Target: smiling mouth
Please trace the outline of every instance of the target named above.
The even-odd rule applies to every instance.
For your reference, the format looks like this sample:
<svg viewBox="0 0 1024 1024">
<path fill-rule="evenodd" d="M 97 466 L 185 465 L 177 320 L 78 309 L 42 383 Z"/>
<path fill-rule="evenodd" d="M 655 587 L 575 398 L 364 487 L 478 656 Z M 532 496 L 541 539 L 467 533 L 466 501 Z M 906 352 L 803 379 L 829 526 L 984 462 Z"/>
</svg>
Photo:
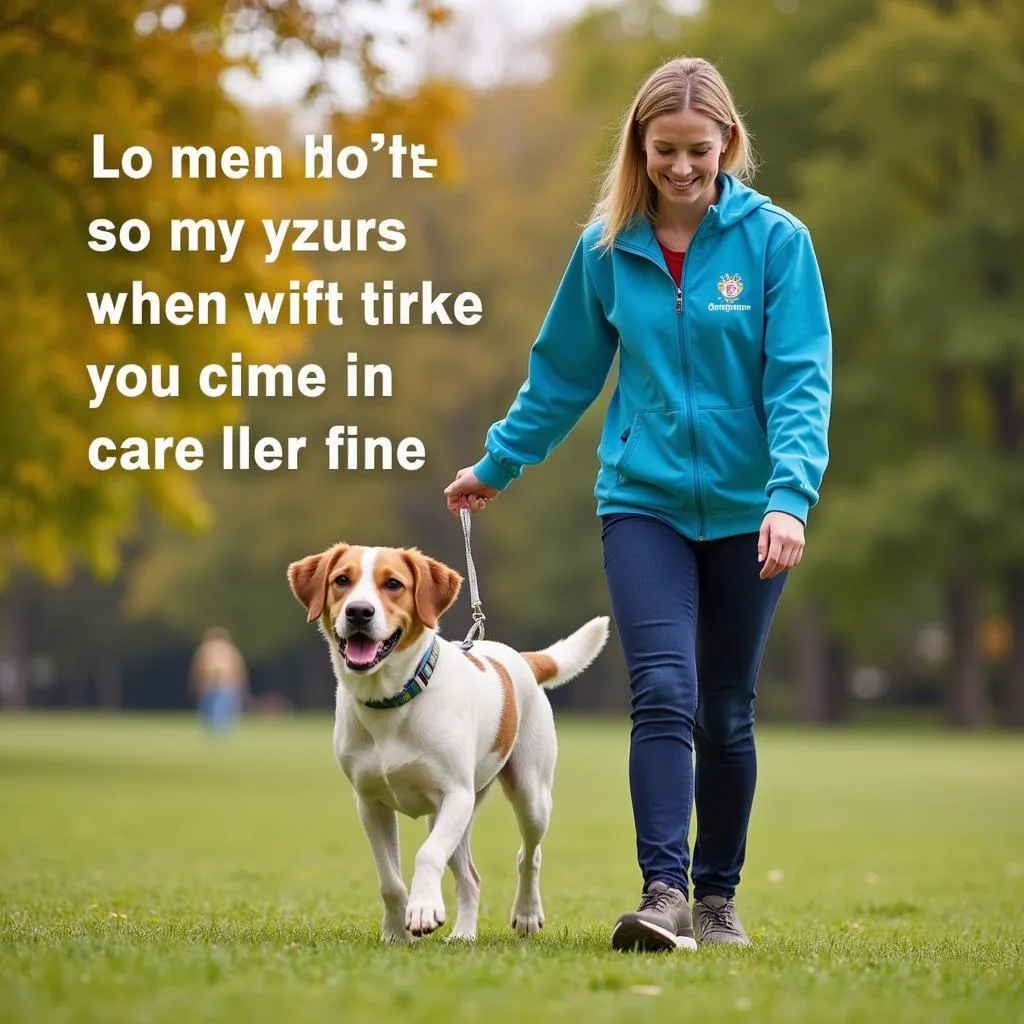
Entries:
<svg viewBox="0 0 1024 1024">
<path fill-rule="evenodd" d="M 402 634 L 401 629 L 397 629 L 394 633 L 382 642 L 378 641 L 363 633 L 357 632 L 345 637 L 336 634 L 338 645 L 347 667 L 353 671 L 362 672 L 368 671 L 381 663 L 395 648 Z"/>
<path fill-rule="evenodd" d="M 685 190 L 697 182 L 699 178 L 695 177 L 685 180 L 674 179 L 666 176 L 665 180 L 667 181 L 669 185 L 678 190 Z"/>
</svg>

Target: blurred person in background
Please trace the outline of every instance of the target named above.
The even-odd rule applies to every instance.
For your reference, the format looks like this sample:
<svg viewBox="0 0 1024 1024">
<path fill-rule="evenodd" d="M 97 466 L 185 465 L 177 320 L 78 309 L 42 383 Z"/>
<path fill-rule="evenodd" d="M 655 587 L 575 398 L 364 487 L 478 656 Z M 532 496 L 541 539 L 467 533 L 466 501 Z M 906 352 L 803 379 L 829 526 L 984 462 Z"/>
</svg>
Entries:
<svg viewBox="0 0 1024 1024">
<path fill-rule="evenodd" d="M 755 786 L 754 699 L 761 658 L 787 573 L 802 560 L 807 512 L 815 504 L 826 465 L 831 389 L 831 336 L 820 273 L 806 226 L 746 184 L 755 170 L 749 139 L 728 87 L 714 66 L 699 58 L 679 58 L 660 67 L 643 83 L 622 126 L 617 150 L 591 221 L 584 229 L 530 354 L 528 377 L 504 419 L 488 430 L 483 459 L 459 472 L 445 492 L 449 510 L 480 510 L 528 466 L 540 462 L 563 440 L 602 389 L 617 353 L 620 367 L 601 436 L 596 494 L 602 529 L 605 574 L 631 686 L 630 788 L 643 890 L 639 908 L 617 919 L 611 944 L 620 950 L 693 948 L 700 943 L 750 944 L 733 902 L 742 869 Z M 691 866 L 688 837 L 694 800 L 698 825 Z"/>
<path fill-rule="evenodd" d="M 229 631 L 221 627 L 212 627 L 206 630 L 191 662 L 188 681 L 190 694 L 196 699 L 201 721 L 213 732 L 225 732 L 231 729 L 239 717 L 248 688 L 248 674 L 244 658 L 232 641 Z"/>
</svg>

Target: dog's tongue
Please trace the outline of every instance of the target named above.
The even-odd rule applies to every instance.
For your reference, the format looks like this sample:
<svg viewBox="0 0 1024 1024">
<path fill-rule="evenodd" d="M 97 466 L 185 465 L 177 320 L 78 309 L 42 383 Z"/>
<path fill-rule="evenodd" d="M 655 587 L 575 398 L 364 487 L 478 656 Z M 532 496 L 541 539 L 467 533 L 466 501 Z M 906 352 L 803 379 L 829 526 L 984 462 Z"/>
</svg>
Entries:
<svg viewBox="0 0 1024 1024">
<path fill-rule="evenodd" d="M 349 637 L 346 643 L 345 655 L 347 660 L 354 665 L 366 665 L 372 663 L 379 651 L 379 644 L 367 636 L 358 634 Z"/>
</svg>

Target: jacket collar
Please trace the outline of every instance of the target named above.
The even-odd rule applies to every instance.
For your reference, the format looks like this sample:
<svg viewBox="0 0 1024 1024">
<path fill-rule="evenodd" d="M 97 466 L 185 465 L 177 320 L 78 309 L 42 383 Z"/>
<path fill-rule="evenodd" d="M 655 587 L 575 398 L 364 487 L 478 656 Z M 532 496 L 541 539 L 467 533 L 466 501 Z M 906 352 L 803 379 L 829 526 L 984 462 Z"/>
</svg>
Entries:
<svg viewBox="0 0 1024 1024">
<path fill-rule="evenodd" d="M 660 261 L 662 257 L 659 245 L 650 222 L 645 216 L 639 215 L 616 237 L 615 246 L 643 253 Z M 720 194 L 718 202 L 709 206 L 698 226 L 698 230 L 705 234 L 716 233 L 723 228 L 723 213 L 744 186 L 730 174 L 720 173 L 716 180 L 720 188 Z"/>
</svg>

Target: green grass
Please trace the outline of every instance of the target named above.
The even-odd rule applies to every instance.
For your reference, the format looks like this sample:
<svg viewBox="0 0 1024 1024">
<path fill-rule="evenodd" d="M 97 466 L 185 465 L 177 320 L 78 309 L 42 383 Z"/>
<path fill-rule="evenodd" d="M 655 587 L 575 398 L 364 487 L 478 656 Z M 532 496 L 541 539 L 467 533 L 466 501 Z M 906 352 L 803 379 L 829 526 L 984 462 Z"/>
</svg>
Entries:
<svg viewBox="0 0 1024 1024">
<path fill-rule="evenodd" d="M 0 1020 L 7 1022 L 294 1022 L 613 1021 L 637 1020 L 933 1022 L 1022 1021 L 1024 1008 L 1024 742 L 1004 736 L 761 730 L 759 787 L 739 908 L 757 944 L 752 950 L 703 949 L 669 956 L 617 955 L 608 948 L 610 924 L 636 901 L 639 889 L 625 775 L 628 723 L 560 720 L 561 752 L 553 826 L 545 850 L 543 885 L 548 926 L 535 940 L 519 941 L 507 928 L 517 842 L 511 811 L 495 792 L 475 829 L 475 855 L 484 880 L 481 937 L 475 948 L 448 946 L 436 935 L 403 949 L 378 946 L 376 879 L 347 784 L 332 760 L 330 720 L 248 721 L 226 742 L 211 741 L 190 719 L 0 717 Z M 423 824 L 403 821 L 403 856 L 408 870 Z"/>
</svg>

